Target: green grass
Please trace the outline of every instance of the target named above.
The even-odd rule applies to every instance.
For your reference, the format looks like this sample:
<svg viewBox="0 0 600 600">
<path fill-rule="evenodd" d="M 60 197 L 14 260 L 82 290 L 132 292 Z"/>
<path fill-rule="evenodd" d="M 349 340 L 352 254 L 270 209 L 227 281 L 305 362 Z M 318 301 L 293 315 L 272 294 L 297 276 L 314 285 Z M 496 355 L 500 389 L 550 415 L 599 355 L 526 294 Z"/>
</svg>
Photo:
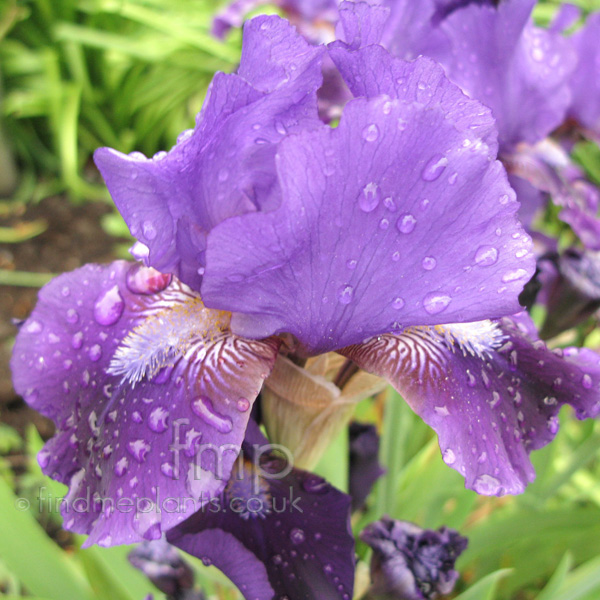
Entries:
<svg viewBox="0 0 600 600">
<path fill-rule="evenodd" d="M 225 45 L 211 37 L 209 30 L 215 3 L 210 0 L 170 0 L 166 2 L 147 0 L 60 0 L 31 0 L 27 2 L 7 1 L 0 10 L 0 61 L 4 92 L 1 108 L 5 131 L 21 166 L 22 183 L 17 195 L 22 200 L 36 200 L 65 190 L 74 201 L 109 198 L 90 163 L 93 150 L 106 144 L 125 152 L 137 150 L 150 155 L 173 144 L 178 133 L 193 126 L 195 114 L 200 110 L 209 82 L 216 70 L 233 70 L 239 57 L 239 34 Z"/>
</svg>

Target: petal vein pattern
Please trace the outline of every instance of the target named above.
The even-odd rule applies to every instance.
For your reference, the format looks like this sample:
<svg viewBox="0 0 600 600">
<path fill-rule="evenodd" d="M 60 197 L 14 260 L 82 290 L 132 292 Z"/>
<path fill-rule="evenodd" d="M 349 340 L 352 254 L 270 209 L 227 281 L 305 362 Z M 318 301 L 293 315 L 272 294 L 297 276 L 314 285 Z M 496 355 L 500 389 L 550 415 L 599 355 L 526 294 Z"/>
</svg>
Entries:
<svg viewBox="0 0 600 600">
<path fill-rule="evenodd" d="M 597 416 L 600 409 L 600 356 L 587 349 L 566 349 L 562 351 L 550 351 L 543 342 L 531 337 L 532 323 L 523 313 L 497 322 L 459 324 L 461 335 L 470 335 L 469 344 L 458 341 L 456 324 L 432 328 L 413 327 L 398 335 L 378 336 L 362 344 L 345 348 L 339 352 L 367 371 L 387 378 L 402 395 L 416 413 L 436 431 L 445 462 L 466 477 L 466 486 L 482 494 L 496 495 L 521 493 L 535 475 L 528 455 L 530 451 L 541 448 L 553 439 L 558 430 L 558 411 L 563 404 L 571 405 L 579 419 Z"/>
<path fill-rule="evenodd" d="M 69 493 L 61 508 L 67 529 L 90 534 L 87 542 L 108 545 L 157 538 L 207 501 L 224 486 L 240 448 L 253 402 L 274 363 L 278 348 L 276 340 L 252 341 L 233 336 L 228 327 L 228 314 L 203 308 L 199 297 L 178 281 L 148 268 L 119 261 L 107 266 L 90 265 L 59 277 L 41 290 L 38 305 L 17 336 L 12 362 L 15 388 L 34 409 L 55 421 L 57 431 L 38 456 L 45 474 L 70 486 Z"/>
</svg>

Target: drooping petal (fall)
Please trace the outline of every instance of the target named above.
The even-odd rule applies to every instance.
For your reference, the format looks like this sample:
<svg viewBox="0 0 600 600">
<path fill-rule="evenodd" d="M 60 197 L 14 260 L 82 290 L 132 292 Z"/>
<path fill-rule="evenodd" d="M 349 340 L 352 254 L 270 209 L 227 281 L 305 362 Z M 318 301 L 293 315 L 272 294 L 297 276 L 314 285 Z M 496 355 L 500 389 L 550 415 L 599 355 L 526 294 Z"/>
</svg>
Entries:
<svg viewBox="0 0 600 600">
<path fill-rule="evenodd" d="M 536 328 L 524 312 L 517 317 L 505 318 L 498 322 L 486 321 L 475 323 L 411 328 L 396 336 L 386 335 L 340 351 L 367 371 L 386 377 L 403 396 L 417 414 L 437 432 L 444 462 L 465 476 L 466 486 L 481 494 L 496 495 L 520 493 L 535 476 L 528 454 L 532 450 L 541 448 L 553 439 L 558 429 L 557 413 L 563 404 L 572 405 L 578 418 L 595 417 L 600 411 L 600 356 L 588 349 L 550 350 L 532 335 Z"/>
<path fill-rule="evenodd" d="M 228 327 L 229 315 L 206 309 L 193 291 L 175 279 L 146 267 L 119 261 L 105 266 L 89 265 L 55 279 L 41 290 L 36 308 L 18 332 L 11 364 L 15 388 L 31 406 L 54 421 L 58 430 L 38 456 L 44 473 L 70 486 L 69 492 L 61 508 L 67 529 L 90 534 L 87 543 L 115 544 L 155 538 L 184 518 L 225 485 L 242 442 L 253 402 L 274 363 L 278 347 L 277 341 L 247 341 L 232 335 Z"/>
</svg>

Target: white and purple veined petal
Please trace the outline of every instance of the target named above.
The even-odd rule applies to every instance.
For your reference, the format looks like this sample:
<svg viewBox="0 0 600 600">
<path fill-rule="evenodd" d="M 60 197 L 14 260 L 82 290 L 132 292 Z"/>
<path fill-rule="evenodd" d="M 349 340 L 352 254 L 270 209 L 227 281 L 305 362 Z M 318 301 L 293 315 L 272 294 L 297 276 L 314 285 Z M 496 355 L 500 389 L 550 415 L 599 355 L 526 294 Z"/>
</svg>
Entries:
<svg viewBox="0 0 600 600">
<path fill-rule="evenodd" d="M 214 565 L 225 573 L 238 587 L 247 600 L 269 600 L 273 598 L 351 600 L 353 591 L 355 558 L 353 538 L 350 527 L 350 497 L 337 490 L 319 476 L 294 468 L 277 449 L 270 446 L 254 422 L 250 420 L 246 441 L 225 490 L 205 508 L 168 532 L 167 538 L 170 543 L 201 559 L 205 565 Z"/>
<path fill-rule="evenodd" d="M 420 417 L 437 432 L 444 461 L 465 477 L 467 487 L 485 495 L 520 494 L 535 475 L 528 454 L 552 441 L 558 430 L 558 411 L 563 404 L 571 405 L 579 419 L 594 417 L 600 412 L 600 356 L 590 350 L 572 348 L 551 351 L 544 343 L 531 335 L 536 329 L 527 315 L 523 313 L 497 321 L 410 328 L 396 336 L 386 335 L 340 351 L 367 371 L 387 378 Z"/>
<path fill-rule="evenodd" d="M 99 148 L 94 158 L 114 201 L 133 235 L 150 250 L 145 262 L 163 272 L 172 273 L 195 289 L 199 289 L 205 264 L 206 234 L 218 223 L 233 216 L 272 208 L 278 205 L 279 197 L 274 160 L 276 144 L 284 136 L 319 122 L 316 93 L 322 82 L 321 63 L 324 49 L 312 46 L 298 34 L 290 24 L 276 16 L 261 16 L 247 23 L 244 30 L 243 52 L 238 74 L 217 73 L 212 81 L 202 110 L 197 117 L 195 129 L 182 132 L 172 150 L 147 158 L 138 152 L 127 155 L 110 148 Z"/>
<path fill-rule="evenodd" d="M 205 308 L 197 294 L 176 279 L 143 266 L 119 261 L 105 266 L 89 265 L 55 279 L 40 291 L 37 307 L 19 330 L 11 363 L 15 388 L 31 406 L 54 421 L 58 430 L 38 456 L 44 473 L 70 487 L 62 510 L 66 529 L 90 535 L 86 543 L 109 545 L 157 538 L 224 487 L 242 442 L 251 406 L 276 358 L 278 342 L 244 340 L 230 334 L 227 314 Z"/>
</svg>

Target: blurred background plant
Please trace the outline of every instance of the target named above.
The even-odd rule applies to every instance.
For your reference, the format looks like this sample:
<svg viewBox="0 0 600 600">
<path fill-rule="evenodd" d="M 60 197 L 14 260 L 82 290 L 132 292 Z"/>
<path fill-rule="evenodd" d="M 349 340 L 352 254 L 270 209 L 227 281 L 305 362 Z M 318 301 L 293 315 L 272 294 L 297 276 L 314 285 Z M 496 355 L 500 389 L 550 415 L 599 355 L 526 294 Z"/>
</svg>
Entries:
<svg viewBox="0 0 600 600">
<path fill-rule="evenodd" d="M 0 4 L 0 196 L 0 216 L 8 222 L 0 231 L 0 283 L 37 288 L 51 275 L 18 271 L 17 249 L 57 228 L 49 214 L 66 221 L 64 236 L 75 240 L 55 262 L 45 261 L 41 270 L 66 270 L 89 260 L 101 260 L 102 254 L 82 255 L 73 264 L 63 257 L 76 252 L 79 239 L 106 234 L 98 243 L 126 244 L 110 251 L 119 254 L 126 245 L 128 230 L 107 201 L 101 209 L 91 208 L 110 199 L 90 159 L 97 146 L 109 145 L 125 152 L 136 150 L 149 155 L 170 147 L 180 132 L 193 126 L 214 71 L 235 69 L 240 49 L 240 31 L 233 31 L 224 44 L 210 37 L 211 18 L 221 4 L 208 0 L 6 0 Z M 471 540 L 457 566 L 462 575 L 456 600 L 598 600 L 600 591 L 600 422 L 576 422 L 567 410 L 562 413 L 562 427 L 555 443 L 533 454 L 538 480 L 521 497 L 483 498 L 464 488 L 462 477 L 444 465 L 433 434 L 392 390 L 359 406 L 358 419 L 376 424 L 381 435 L 380 459 L 388 472 L 376 485 L 364 511 L 356 512 L 352 522 L 355 533 L 382 515 L 415 522 L 425 528 L 454 527 Z M 14 599 L 24 597 L 52 600 L 140 600 L 148 594 L 163 597 L 126 559 L 130 547 L 80 549 L 83 539 L 62 530 L 57 504 L 65 489 L 42 475 L 34 457 L 44 442 L 27 418 L 15 421 L 13 414 L 25 408 L 17 399 L 10 399 L 0 406 L 0 596 Z M 344 491 L 348 489 L 348 438 L 346 432 L 328 450 L 317 470 Z M 241 596 L 217 570 L 189 558 L 199 586 L 210 599 L 233 600 Z M 592 143 L 580 144 L 574 154 L 592 180 L 600 182 L 600 151 Z M 0 290 L 0 309 L 9 295 L 8 313 L 24 317 L 34 296 L 16 296 L 12 287 Z M 64 204 L 84 210 L 89 222 L 101 220 L 103 229 L 80 228 L 76 237 L 70 220 L 63 218 Z M 535 16 L 542 25 L 550 22 L 561 2 L 548 0 L 537 5 Z M 359 542 L 358 592 L 368 577 L 369 548 Z M 600 344 L 599 333 L 583 326 L 570 337 L 596 348 Z M 570 236 L 550 208 L 543 225 L 554 236 Z M 51 196 L 60 196 L 41 216 L 26 211 Z M 572 0 L 585 11 L 600 10 L 600 0 Z M 2 336 L 8 352 L 14 331 L 6 323 Z M 48 237 L 45 243 L 56 250 L 62 239 Z M 28 250 L 35 257 L 39 247 Z"/>
</svg>

